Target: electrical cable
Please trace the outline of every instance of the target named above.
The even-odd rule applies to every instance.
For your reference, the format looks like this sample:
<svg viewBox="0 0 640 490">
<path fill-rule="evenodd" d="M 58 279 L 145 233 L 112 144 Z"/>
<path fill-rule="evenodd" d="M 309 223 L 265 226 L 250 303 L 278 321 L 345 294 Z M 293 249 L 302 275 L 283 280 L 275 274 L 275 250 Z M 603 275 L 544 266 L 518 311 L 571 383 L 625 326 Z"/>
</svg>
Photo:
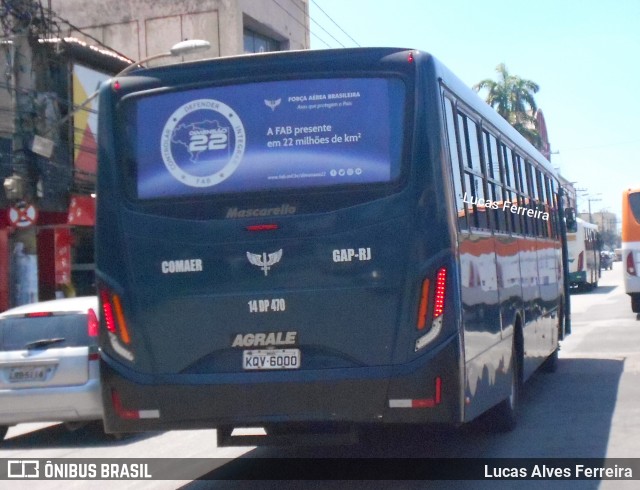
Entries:
<svg viewBox="0 0 640 490">
<path fill-rule="evenodd" d="M 355 46 L 361 47 L 361 45 L 351 36 L 340 26 L 337 23 L 334 19 L 321 8 L 315 0 L 311 0 L 314 5 L 341 31 L 352 41 L 357 45 Z"/>
</svg>

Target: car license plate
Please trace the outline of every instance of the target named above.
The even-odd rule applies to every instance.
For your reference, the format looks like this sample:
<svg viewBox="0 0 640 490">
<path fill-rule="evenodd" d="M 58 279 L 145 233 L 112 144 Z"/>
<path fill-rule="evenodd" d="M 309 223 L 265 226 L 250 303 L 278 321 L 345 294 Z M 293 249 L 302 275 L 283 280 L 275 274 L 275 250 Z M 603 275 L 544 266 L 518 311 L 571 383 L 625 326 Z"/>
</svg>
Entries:
<svg viewBox="0 0 640 490">
<path fill-rule="evenodd" d="M 301 353 L 299 349 L 265 349 L 263 350 L 247 350 L 243 351 L 243 369 L 248 370 L 271 370 L 300 369 Z"/>
<path fill-rule="evenodd" d="M 37 367 L 20 367 L 12 368 L 10 372 L 9 381 L 14 383 L 25 382 L 29 382 L 42 381 L 46 379 L 47 373 L 51 368 L 48 366 L 39 366 Z"/>
</svg>

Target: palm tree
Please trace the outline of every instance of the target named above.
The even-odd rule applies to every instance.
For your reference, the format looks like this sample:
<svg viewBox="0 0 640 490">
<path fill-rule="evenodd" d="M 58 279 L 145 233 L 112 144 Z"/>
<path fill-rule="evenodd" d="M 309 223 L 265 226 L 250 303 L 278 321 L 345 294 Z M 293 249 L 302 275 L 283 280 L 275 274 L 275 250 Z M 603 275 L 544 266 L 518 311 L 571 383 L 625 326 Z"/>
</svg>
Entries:
<svg viewBox="0 0 640 490">
<path fill-rule="evenodd" d="M 536 119 L 537 105 L 533 95 L 539 91 L 539 85 L 532 81 L 509 74 L 504 62 L 495 67 L 499 75 L 499 81 L 485 79 L 472 87 L 477 92 L 483 89 L 489 90 L 485 101 L 492 107 L 530 142 L 539 149 L 541 145 L 540 135 L 537 130 Z"/>
</svg>

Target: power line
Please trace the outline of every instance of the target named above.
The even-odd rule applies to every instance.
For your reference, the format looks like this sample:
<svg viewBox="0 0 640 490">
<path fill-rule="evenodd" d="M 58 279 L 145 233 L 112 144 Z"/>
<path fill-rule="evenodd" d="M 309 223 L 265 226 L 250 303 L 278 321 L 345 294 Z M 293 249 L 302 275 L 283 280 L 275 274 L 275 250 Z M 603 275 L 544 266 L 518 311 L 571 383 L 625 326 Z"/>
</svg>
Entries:
<svg viewBox="0 0 640 490">
<path fill-rule="evenodd" d="M 341 31 L 352 41 L 357 45 L 355 46 L 361 47 L 361 45 L 352 37 L 340 26 L 337 23 L 334 19 L 321 8 L 315 0 L 311 0 L 314 5 Z M 325 29 L 321 27 L 323 30 Z"/>
<path fill-rule="evenodd" d="M 319 39 L 326 47 L 332 47 L 328 43 L 311 31 L 307 25 L 301 21 L 288 10 L 284 7 L 276 0 L 271 0 L 289 16 L 305 29 L 305 31 Z M 310 18 L 307 13 L 303 9 L 303 13 Z"/>
<path fill-rule="evenodd" d="M 306 13 L 305 9 L 299 5 L 300 4 L 294 2 L 294 3 L 310 20 L 312 22 L 328 35 L 335 41 L 343 48 L 347 47 L 346 46 L 336 38 L 328 31 L 318 22 L 316 20 Z M 310 31 L 311 34 L 317 37 L 318 37 L 316 34 Z"/>
</svg>

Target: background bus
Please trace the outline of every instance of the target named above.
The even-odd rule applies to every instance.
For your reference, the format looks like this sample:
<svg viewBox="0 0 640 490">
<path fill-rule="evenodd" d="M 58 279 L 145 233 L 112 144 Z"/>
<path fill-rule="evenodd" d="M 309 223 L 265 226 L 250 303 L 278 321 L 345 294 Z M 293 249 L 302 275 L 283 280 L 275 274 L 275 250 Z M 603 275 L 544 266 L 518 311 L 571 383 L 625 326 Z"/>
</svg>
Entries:
<svg viewBox="0 0 640 490">
<path fill-rule="evenodd" d="M 636 313 L 640 313 L 640 275 L 638 271 L 640 267 L 640 188 L 626 190 L 623 192 L 622 213 L 622 257 L 624 273 L 625 291 L 631 298 L 631 303 L 632 311 Z"/>
<path fill-rule="evenodd" d="M 220 445 L 236 444 L 235 427 L 265 427 L 268 438 L 243 439 L 239 444 L 261 444 L 289 433 L 346 432 L 372 424 L 464 424 L 489 411 L 496 430 L 512 429 L 521 386 L 542 364 L 553 370 L 565 328 L 567 296 L 564 284 L 562 194 L 552 166 L 499 115 L 427 53 L 397 49 L 346 49 L 325 51 L 287 52 L 219 59 L 137 71 L 102 86 L 100 98 L 99 155 L 96 262 L 104 326 L 101 332 L 101 370 L 106 429 L 112 433 L 217 426 Z"/>
<path fill-rule="evenodd" d="M 569 281 L 571 286 L 581 290 L 584 289 L 592 289 L 597 287 L 600 275 L 600 243 L 599 239 L 598 226 L 578 218 L 577 217 L 576 222 L 575 232 L 571 231 L 567 233 L 567 238 L 569 257 Z"/>
</svg>

